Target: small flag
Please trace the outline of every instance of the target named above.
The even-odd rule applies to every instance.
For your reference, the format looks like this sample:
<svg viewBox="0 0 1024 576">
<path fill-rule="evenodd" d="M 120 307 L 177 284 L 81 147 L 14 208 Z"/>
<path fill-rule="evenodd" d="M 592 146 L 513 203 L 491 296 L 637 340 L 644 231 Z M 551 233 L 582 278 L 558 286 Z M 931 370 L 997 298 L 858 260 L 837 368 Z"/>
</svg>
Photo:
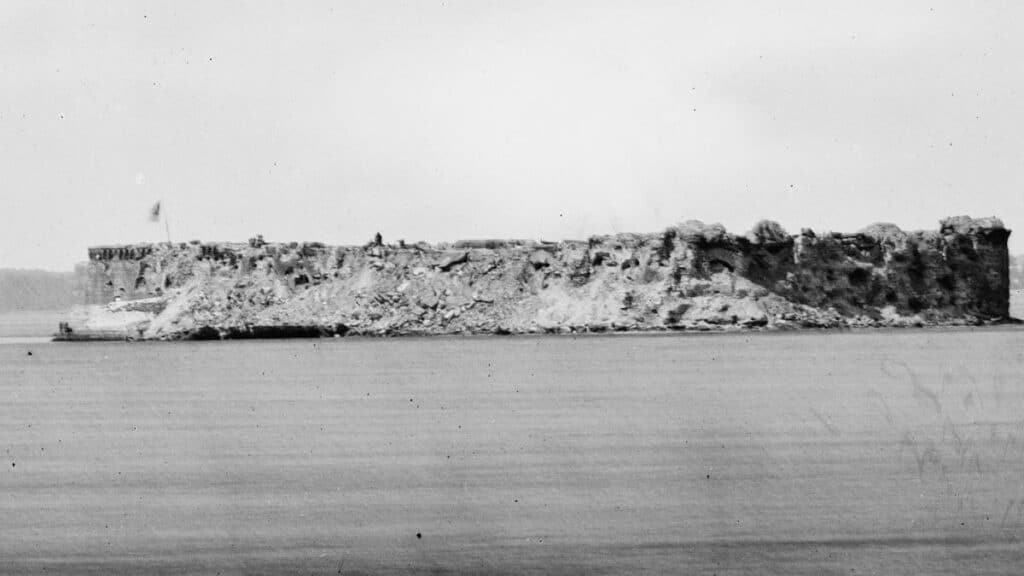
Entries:
<svg viewBox="0 0 1024 576">
<path fill-rule="evenodd" d="M 155 222 L 159 221 L 161 207 L 161 203 L 159 201 L 151 207 L 149 218 L 151 222 Z"/>
</svg>

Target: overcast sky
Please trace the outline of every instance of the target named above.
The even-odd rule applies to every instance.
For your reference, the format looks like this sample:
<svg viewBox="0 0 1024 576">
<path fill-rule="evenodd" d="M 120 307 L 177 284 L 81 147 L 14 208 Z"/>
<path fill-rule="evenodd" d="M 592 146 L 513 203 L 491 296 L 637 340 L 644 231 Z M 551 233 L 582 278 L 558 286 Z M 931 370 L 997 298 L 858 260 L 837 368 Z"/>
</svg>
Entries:
<svg viewBox="0 0 1024 576">
<path fill-rule="evenodd" d="M 556 239 L 626 231 L 655 231 L 694 217 L 742 233 L 760 218 L 778 219 L 786 228 L 853 231 L 875 221 L 892 221 L 907 229 L 932 228 L 946 214 L 996 215 L 1021 232 L 1010 240 L 1013 252 L 1024 252 L 1024 2 L 461 2 L 11 2 L 0 3 L 0 267 L 70 268 L 94 244 L 164 240 L 165 228 L 147 221 L 149 206 L 162 199 L 173 240 L 237 240 L 261 233 L 268 239 L 363 243 L 379 230 L 387 241 L 504 237 Z"/>
</svg>

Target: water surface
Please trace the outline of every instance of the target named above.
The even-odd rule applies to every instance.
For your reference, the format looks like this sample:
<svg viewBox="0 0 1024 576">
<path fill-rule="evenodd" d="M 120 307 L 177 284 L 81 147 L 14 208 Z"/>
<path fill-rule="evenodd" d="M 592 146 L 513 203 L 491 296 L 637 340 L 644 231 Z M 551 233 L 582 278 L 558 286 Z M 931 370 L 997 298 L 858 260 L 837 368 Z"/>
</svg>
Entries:
<svg viewBox="0 0 1024 576">
<path fill-rule="evenodd" d="M 478 573 L 715 573 L 719 574 L 1018 573 L 1024 558 L 1024 330 L 981 329 L 677 336 L 358 339 L 181 343 L 5 343 L 0 347 L 0 573 L 54 574 L 203 573 L 239 574 Z"/>
</svg>

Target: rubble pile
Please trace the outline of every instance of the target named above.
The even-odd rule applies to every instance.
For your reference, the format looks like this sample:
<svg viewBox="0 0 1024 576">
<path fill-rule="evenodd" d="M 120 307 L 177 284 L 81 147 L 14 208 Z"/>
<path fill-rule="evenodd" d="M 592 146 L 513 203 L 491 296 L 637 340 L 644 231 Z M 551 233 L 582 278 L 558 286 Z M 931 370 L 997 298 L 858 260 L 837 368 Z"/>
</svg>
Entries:
<svg viewBox="0 0 1024 576">
<path fill-rule="evenodd" d="M 365 246 L 332 247 L 317 242 L 212 244 L 142 245 L 130 249 L 94 249 L 88 270 L 92 301 L 118 301 L 90 306 L 71 323 L 81 331 L 100 325 L 108 332 L 122 317 L 125 337 L 149 339 L 268 337 L 275 336 L 568 333 L 623 331 L 697 331 L 978 324 L 1008 317 L 1009 285 L 1006 243 L 1009 233 L 998 220 L 957 217 L 941 221 L 939 231 L 905 232 L 890 224 L 874 224 L 855 234 L 816 234 L 808 229 L 791 236 L 775 222 L 759 221 L 747 235 L 730 235 L 721 225 L 687 221 L 656 234 L 619 234 L 574 241 L 472 240 L 440 245 L 384 243 L 379 237 Z"/>
</svg>

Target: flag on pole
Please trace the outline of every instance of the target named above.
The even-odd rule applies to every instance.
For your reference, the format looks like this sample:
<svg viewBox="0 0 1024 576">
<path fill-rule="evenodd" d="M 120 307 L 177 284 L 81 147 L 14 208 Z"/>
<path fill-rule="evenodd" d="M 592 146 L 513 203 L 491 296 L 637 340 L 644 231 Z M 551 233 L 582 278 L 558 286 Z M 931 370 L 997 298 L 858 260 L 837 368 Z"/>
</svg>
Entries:
<svg viewBox="0 0 1024 576">
<path fill-rule="evenodd" d="M 149 218 L 151 222 L 155 222 L 159 221 L 161 208 L 161 204 L 159 201 L 151 207 Z"/>
</svg>

